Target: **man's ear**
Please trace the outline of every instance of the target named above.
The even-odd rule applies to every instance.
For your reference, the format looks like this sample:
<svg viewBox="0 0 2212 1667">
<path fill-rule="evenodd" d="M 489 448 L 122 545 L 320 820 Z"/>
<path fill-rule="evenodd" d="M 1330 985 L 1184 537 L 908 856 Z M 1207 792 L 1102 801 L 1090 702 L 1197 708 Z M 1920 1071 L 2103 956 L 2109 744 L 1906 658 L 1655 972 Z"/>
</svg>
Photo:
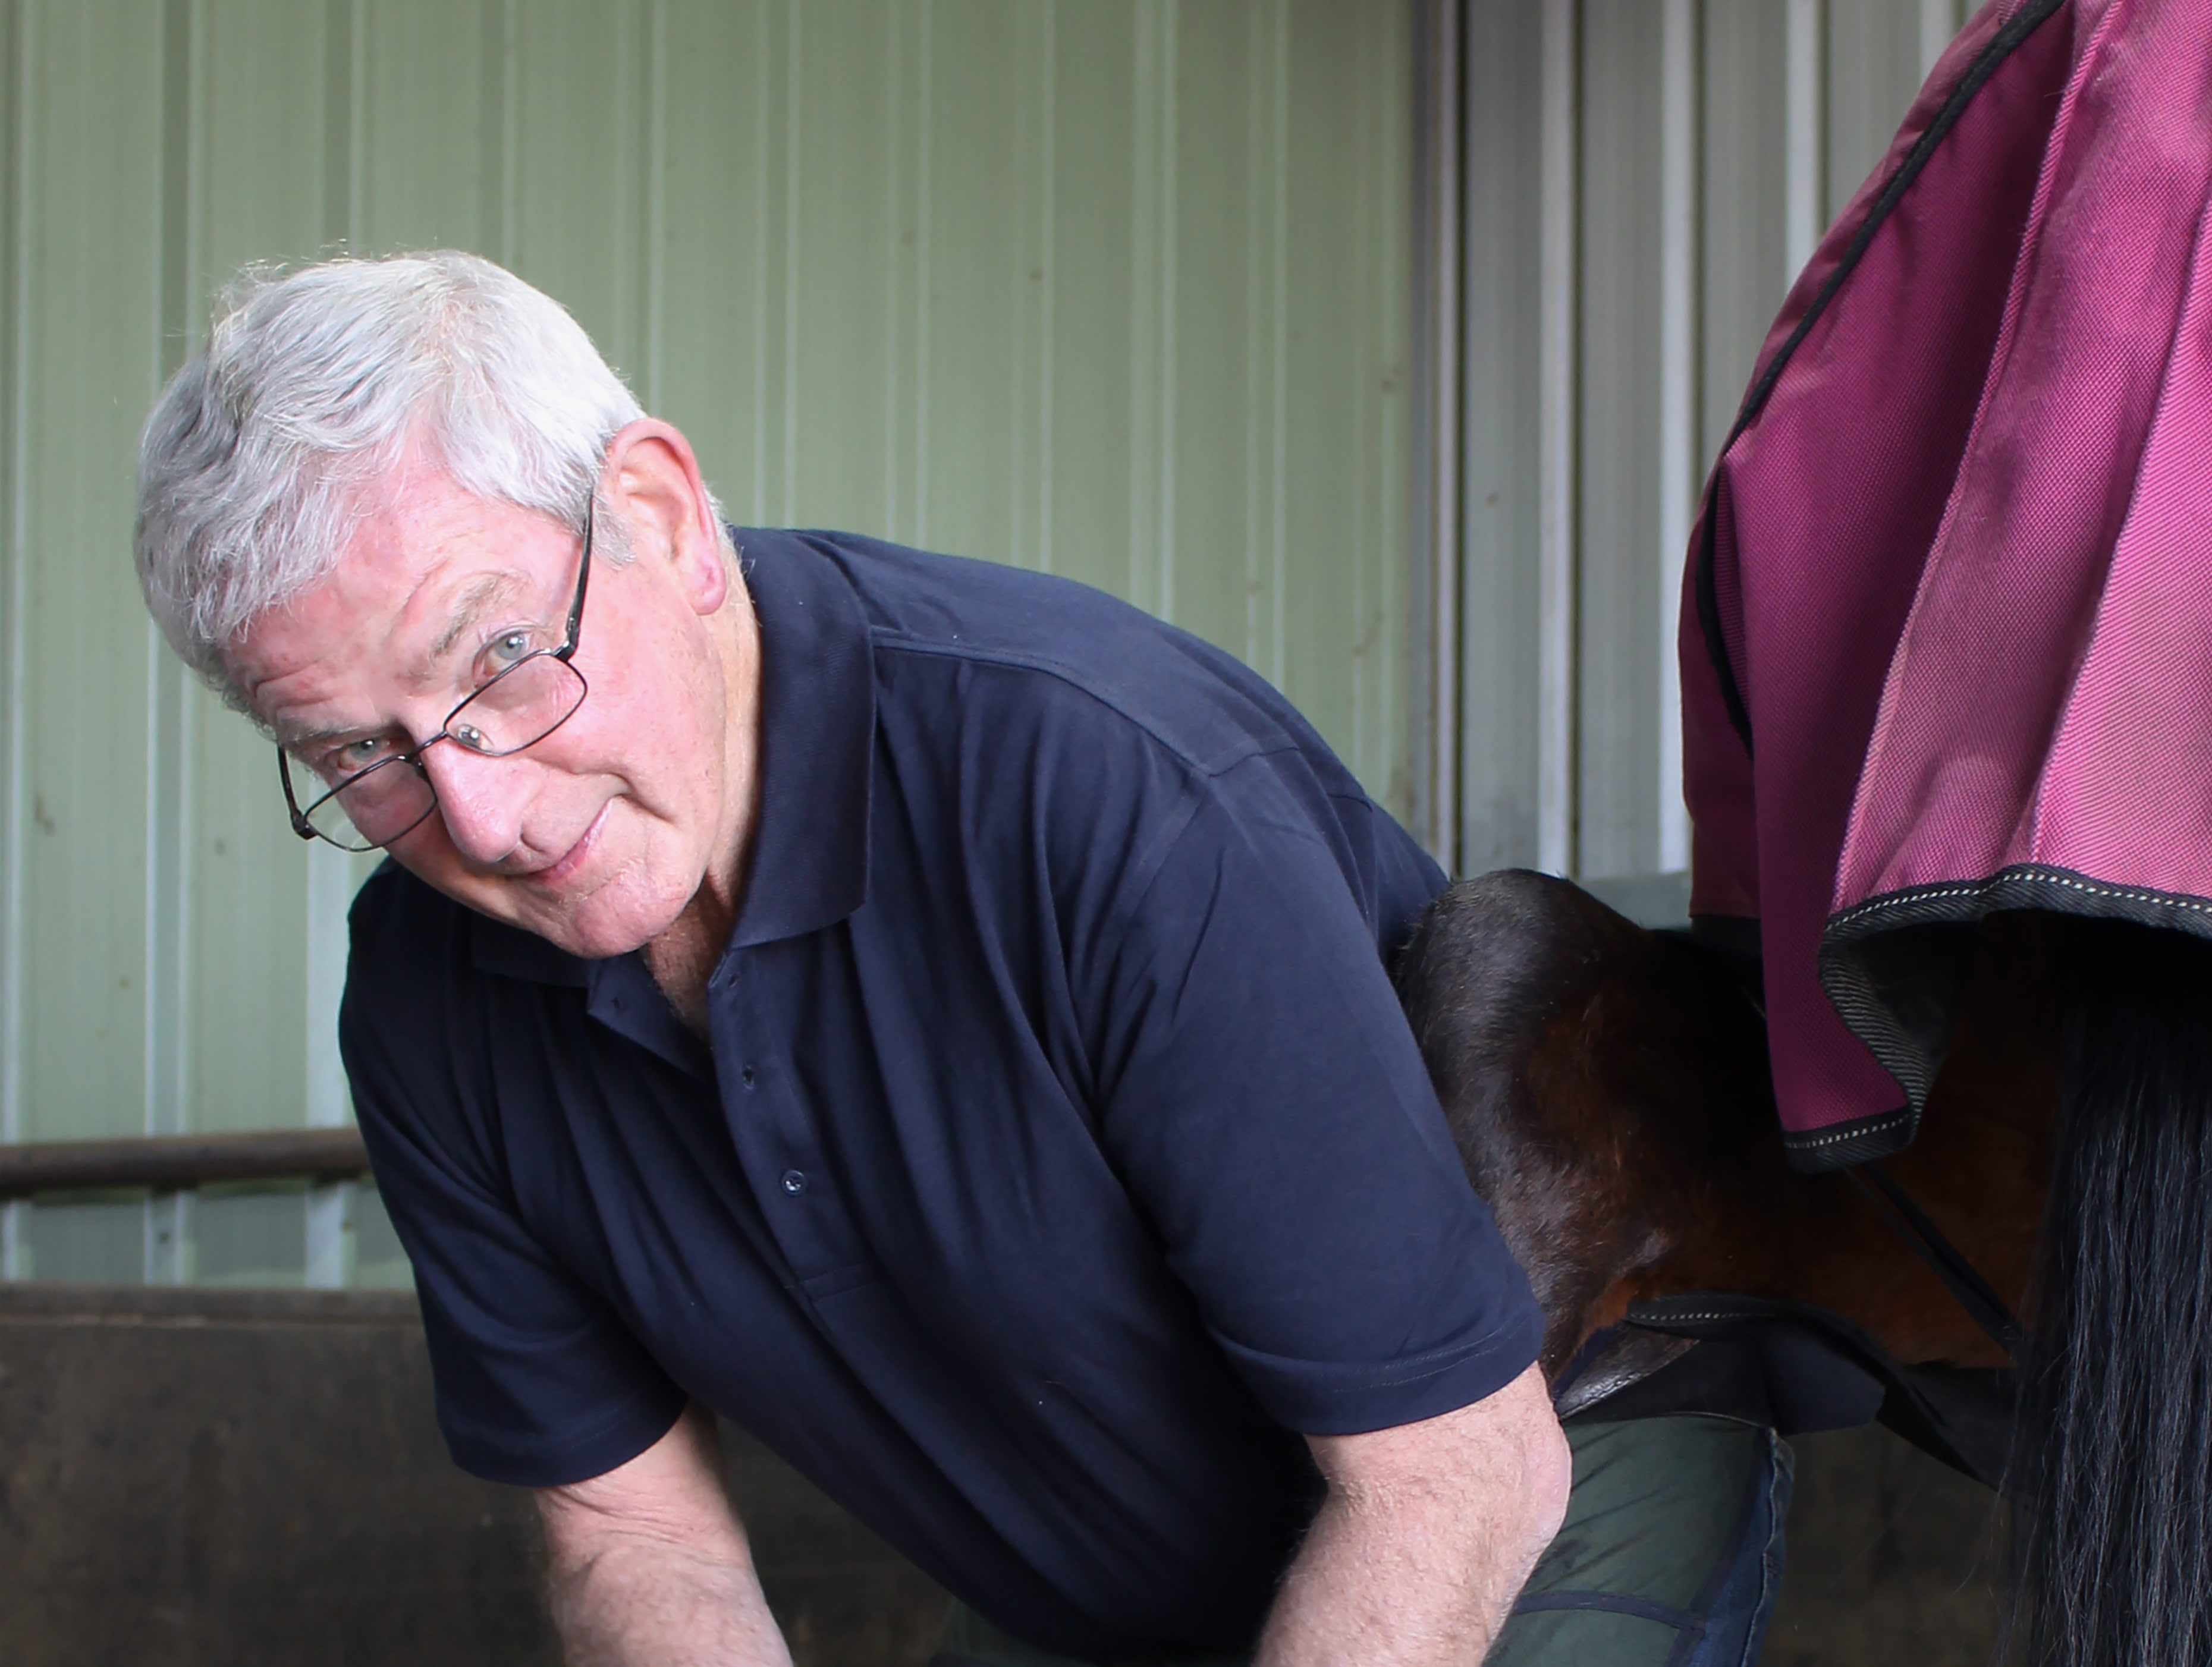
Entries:
<svg viewBox="0 0 2212 1667">
<path fill-rule="evenodd" d="M 648 417 L 631 423 L 618 431 L 608 446 L 604 478 L 610 504 L 631 529 L 638 560 L 665 559 L 694 610 L 703 615 L 717 612 L 727 595 L 728 574 L 721 553 L 720 530 L 690 442 L 674 426 Z"/>
</svg>

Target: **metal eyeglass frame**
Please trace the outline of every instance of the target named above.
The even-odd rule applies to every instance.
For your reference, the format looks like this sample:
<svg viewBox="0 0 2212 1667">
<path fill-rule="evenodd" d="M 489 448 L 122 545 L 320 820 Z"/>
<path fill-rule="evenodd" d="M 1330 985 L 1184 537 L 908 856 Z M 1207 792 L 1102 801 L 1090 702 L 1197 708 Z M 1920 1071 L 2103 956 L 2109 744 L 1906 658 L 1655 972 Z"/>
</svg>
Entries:
<svg viewBox="0 0 2212 1667">
<path fill-rule="evenodd" d="M 378 771 L 401 765 L 414 768 L 431 797 L 422 813 L 397 833 L 362 850 L 386 848 L 411 832 L 436 811 L 440 802 L 421 761 L 423 754 L 439 741 L 448 740 L 480 757 L 509 757 L 540 743 L 564 725 L 588 697 L 589 683 L 571 662 L 577 647 L 587 591 L 593 540 L 594 505 L 587 500 L 584 522 L 581 559 L 563 641 L 558 647 L 532 651 L 473 691 L 448 712 L 440 730 L 415 748 L 383 759 L 337 784 L 301 808 L 293 790 L 285 748 L 277 746 L 280 779 L 293 833 L 303 840 L 322 839 L 341 849 L 355 850 L 313 827 L 309 818 L 317 809 Z M 504 680 L 539 658 L 558 659 L 576 678 L 582 690 L 574 704 L 550 728 L 516 747 L 495 751 L 474 747 L 453 732 L 453 724 L 465 710 Z"/>
</svg>

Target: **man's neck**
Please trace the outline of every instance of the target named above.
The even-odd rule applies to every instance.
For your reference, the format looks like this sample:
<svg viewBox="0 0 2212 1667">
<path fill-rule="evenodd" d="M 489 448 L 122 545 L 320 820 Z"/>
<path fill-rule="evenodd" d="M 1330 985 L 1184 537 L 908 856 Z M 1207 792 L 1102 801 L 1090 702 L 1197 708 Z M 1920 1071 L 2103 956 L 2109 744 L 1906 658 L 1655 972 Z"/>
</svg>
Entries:
<svg viewBox="0 0 2212 1667">
<path fill-rule="evenodd" d="M 729 807 L 719 855 L 688 904 L 670 927 L 644 947 L 642 954 L 650 973 L 685 1025 L 703 1040 L 708 1037 L 707 985 L 727 943 L 743 899 L 760 806 L 759 726 L 762 650 L 757 615 L 740 576 L 732 572 L 730 596 L 725 604 L 732 630 L 726 643 L 726 676 L 731 694 L 725 777 L 730 787 Z"/>
<path fill-rule="evenodd" d="M 684 1024 L 703 1040 L 708 1036 L 707 991 L 712 973 L 727 943 L 735 913 L 715 904 L 704 888 L 669 929 L 644 947 L 642 953 L 651 975 Z"/>
</svg>

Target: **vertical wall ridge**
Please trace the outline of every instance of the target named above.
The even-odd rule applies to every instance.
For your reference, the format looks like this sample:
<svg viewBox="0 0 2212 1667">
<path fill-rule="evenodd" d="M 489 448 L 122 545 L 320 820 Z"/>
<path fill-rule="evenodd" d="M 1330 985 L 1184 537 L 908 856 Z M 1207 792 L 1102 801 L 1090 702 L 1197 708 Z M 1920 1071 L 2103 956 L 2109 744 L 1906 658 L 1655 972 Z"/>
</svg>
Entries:
<svg viewBox="0 0 2212 1667">
<path fill-rule="evenodd" d="M 1041 572 L 1054 572 L 1054 476 L 1057 462 L 1054 427 L 1056 354 L 1055 329 L 1056 312 L 1058 206 L 1055 174 L 1059 163 L 1057 82 L 1059 0 L 1046 0 L 1041 8 L 1042 28 L 1038 51 L 1040 177 L 1041 184 L 1036 234 L 1039 282 L 1037 393 L 1036 528 L 1035 561 Z"/>
<path fill-rule="evenodd" d="M 355 860 L 335 847 L 314 840 L 305 846 L 303 909 L 305 929 L 300 1120 L 308 1127 L 342 1127 L 352 1117 L 337 1031 L 348 955 L 348 910 L 357 880 Z M 325 244 L 356 254 L 370 253 L 366 246 L 369 50 L 366 0 L 330 0 L 324 15 L 324 100 L 321 219 Z M 352 1183 L 308 1187 L 301 1201 L 304 1282 L 312 1288 L 335 1288 L 348 1282 L 356 1191 Z M 485 61 L 491 64 L 498 7 L 494 3 L 478 26 Z M 479 198 L 489 198 L 495 188 L 483 172 L 497 150 L 488 142 L 477 160 Z M 495 136 L 499 104 L 493 99 L 478 130 L 487 141 Z M 478 84 L 495 90 L 498 82 L 485 75 Z"/>
<path fill-rule="evenodd" d="M 643 403 L 652 412 L 662 409 L 664 398 L 663 342 L 668 228 L 665 202 L 668 0 L 646 0 L 641 20 L 641 119 L 643 129 L 638 189 L 643 209 L 641 230 L 642 279 L 640 300 Z"/>
<path fill-rule="evenodd" d="M 1575 605 L 1576 602 L 1577 229 L 1579 203 L 1578 0 L 1544 0 L 1541 111 L 1541 280 L 1540 367 L 1539 470 L 1540 476 L 1538 710 L 1537 865 L 1548 872 L 1575 872 Z"/>
<path fill-rule="evenodd" d="M 1413 786 L 1416 816 L 1426 847 L 1448 872 L 1457 874 L 1468 865 L 1462 766 L 1467 724 L 1461 712 L 1462 662 L 1466 633 L 1463 571 L 1471 556 L 1464 524 L 1462 409 L 1470 348 L 1462 323 L 1469 301 L 1464 250 L 1470 186 L 1461 162 L 1472 137 L 1464 114 L 1468 69 L 1464 0 L 1429 0 L 1419 17 L 1415 55 L 1420 65 L 1420 206 L 1417 221 L 1417 375 L 1411 379 L 1419 392 L 1414 527 L 1425 558 L 1411 598 L 1418 682 L 1427 694 L 1413 712 L 1425 766 Z"/>
<path fill-rule="evenodd" d="M 934 164 L 934 9 L 930 0 L 916 0 L 915 37 L 916 109 L 914 319 L 915 405 L 912 524 L 916 543 L 928 541 L 932 415 L 931 353 L 934 258 L 932 204 L 936 185 Z"/>
<path fill-rule="evenodd" d="M 1242 658 L 1248 664 L 1260 665 L 1260 615 L 1261 605 L 1263 457 L 1267 449 L 1262 390 L 1272 336 L 1265 301 L 1272 252 L 1261 203 L 1270 155 L 1264 113 L 1268 105 L 1264 82 L 1268 63 L 1261 48 L 1267 0 L 1247 0 L 1244 8 L 1244 130 L 1243 365 L 1243 407 Z"/>
<path fill-rule="evenodd" d="M 1273 159 L 1269 209 L 1271 282 L 1268 298 L 1270 378 L 1267 430 L 1271 440 L 1265 513 L 1267 537 L 1266 582 L 1269 617 L 1267 640 L 1254 662 L 1279 688 L 1287 682 L 1285 477 L 1289 438 L 1291 136 L 1289 113 L 1291 68 L 1291 27 L 1288 0 L 1274 0 L 1272 13 L 1268 142 L 1265 153 Z"/>
<path fill-rule="evenodd" d="M 0 597 L 4 597 L 4 622 L 0 624 L 0 676 L 7 693 L 0 720 L 0 1142 L 23 1138 L 21 1048 L 23 969 L 25 658 L 22 640 L 27 624 L 27 528 L 22 485 L 27 471 L 23 450 L 28 424 L 23 373 L 25 333 L 29 327 L 23 252 L 26 246 L 32 101 L 26 33 L 33 25 L 26 0 L 7 0 L 0 13 L 4 39 L 4 165 L 0 170 L 0 502 L 5 502 L 3 567 L 0 567 Z M 28 1204 L 12 1200 L 0 1205 L 0 1278 L 15 1279 L 24 1275 Z"/>
<path fill-rule="evenodd" d="M 1181 92 L 1177 65 L 1181 19 L 1180 0 L 1161 0 L 1160 48 L 1157 196 L 1159 231 L 1155 282 L 1158 286 L 1156 326 L 1158 416 L 1155 486 L 1155 591 L 1149 605 L 1164 619 L 1176 619 L 1176 451 L 1179 384 L 1176 361 L 1178 212 L 1177 197 L 1178 123 Z"/>
<path fill-rule="evenodd" d="M 356 0 L 326 0 L 324 10 L 321 248 L 329 253 L 357 252 L 356 219 Z"/>
<path fill-rule="evenodd" d="M 1656 867 L 1662 873 L 1686 870 L 1689 860 L 1689 821 L 1682 786 L 1683 767 L 1677 637 L 1682 571 L 1697 490 L 1698 336 L 1698 333 L 1697 240 L 1699 178 L 1696 0 L 1664 0 L 1662 29 L 1661 240 L 1660 257 L 1661 368 L 1659 452 L 1659 516 L 1655 530 L 1658 600 L 1657 637 L 1658 794 Z"/>
<path fill-rule="evenodd" d="M 1156 524 L 1156 477 L 1158 348 L 1155 331 L 1159 209 L 1156 185 L 1162 166 L 1158 155 L 1162 8 L 1165 0 L 1134 0 L 1130 10 L 1133 54 L 1130 235 L 1129 239 L 1128 392 L 1129 427 L 1127 511 L 1128 564 L 1124 596 L 1143 606 L 1157 595 L 1154 550 L 1147 533 Z"/>
</svg>

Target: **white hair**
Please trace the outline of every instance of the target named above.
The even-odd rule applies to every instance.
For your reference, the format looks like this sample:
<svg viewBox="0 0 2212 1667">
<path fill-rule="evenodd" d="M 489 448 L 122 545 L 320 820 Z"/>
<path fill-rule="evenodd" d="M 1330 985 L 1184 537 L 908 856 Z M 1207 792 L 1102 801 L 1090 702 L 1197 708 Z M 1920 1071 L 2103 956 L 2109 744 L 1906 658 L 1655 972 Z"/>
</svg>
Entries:
<svg viewBox="0 0 2212 1667">
<path fill-rule="evenodd" d="M 462 490 L 579 527 L 612 436 L 643 411 L 575 321 L 554 300 L 494 264 L 464 252 L 441 251 L 373 260 L 338 258 L 283 274 L 250 267 L 223 295 L 205 349 L 179 370 L 149 417 L 140 447 L 135 560 L 147 604 L 176 652 L 233 706 L 246 709 L 222 659 L 225 646 L 257 617 L 290 601 L 328 574 L 410 446 L 425 446 Z M 601 549 L 619 561 L 625 547 L 621 527 L 602 525 Z"/>
</svg>

